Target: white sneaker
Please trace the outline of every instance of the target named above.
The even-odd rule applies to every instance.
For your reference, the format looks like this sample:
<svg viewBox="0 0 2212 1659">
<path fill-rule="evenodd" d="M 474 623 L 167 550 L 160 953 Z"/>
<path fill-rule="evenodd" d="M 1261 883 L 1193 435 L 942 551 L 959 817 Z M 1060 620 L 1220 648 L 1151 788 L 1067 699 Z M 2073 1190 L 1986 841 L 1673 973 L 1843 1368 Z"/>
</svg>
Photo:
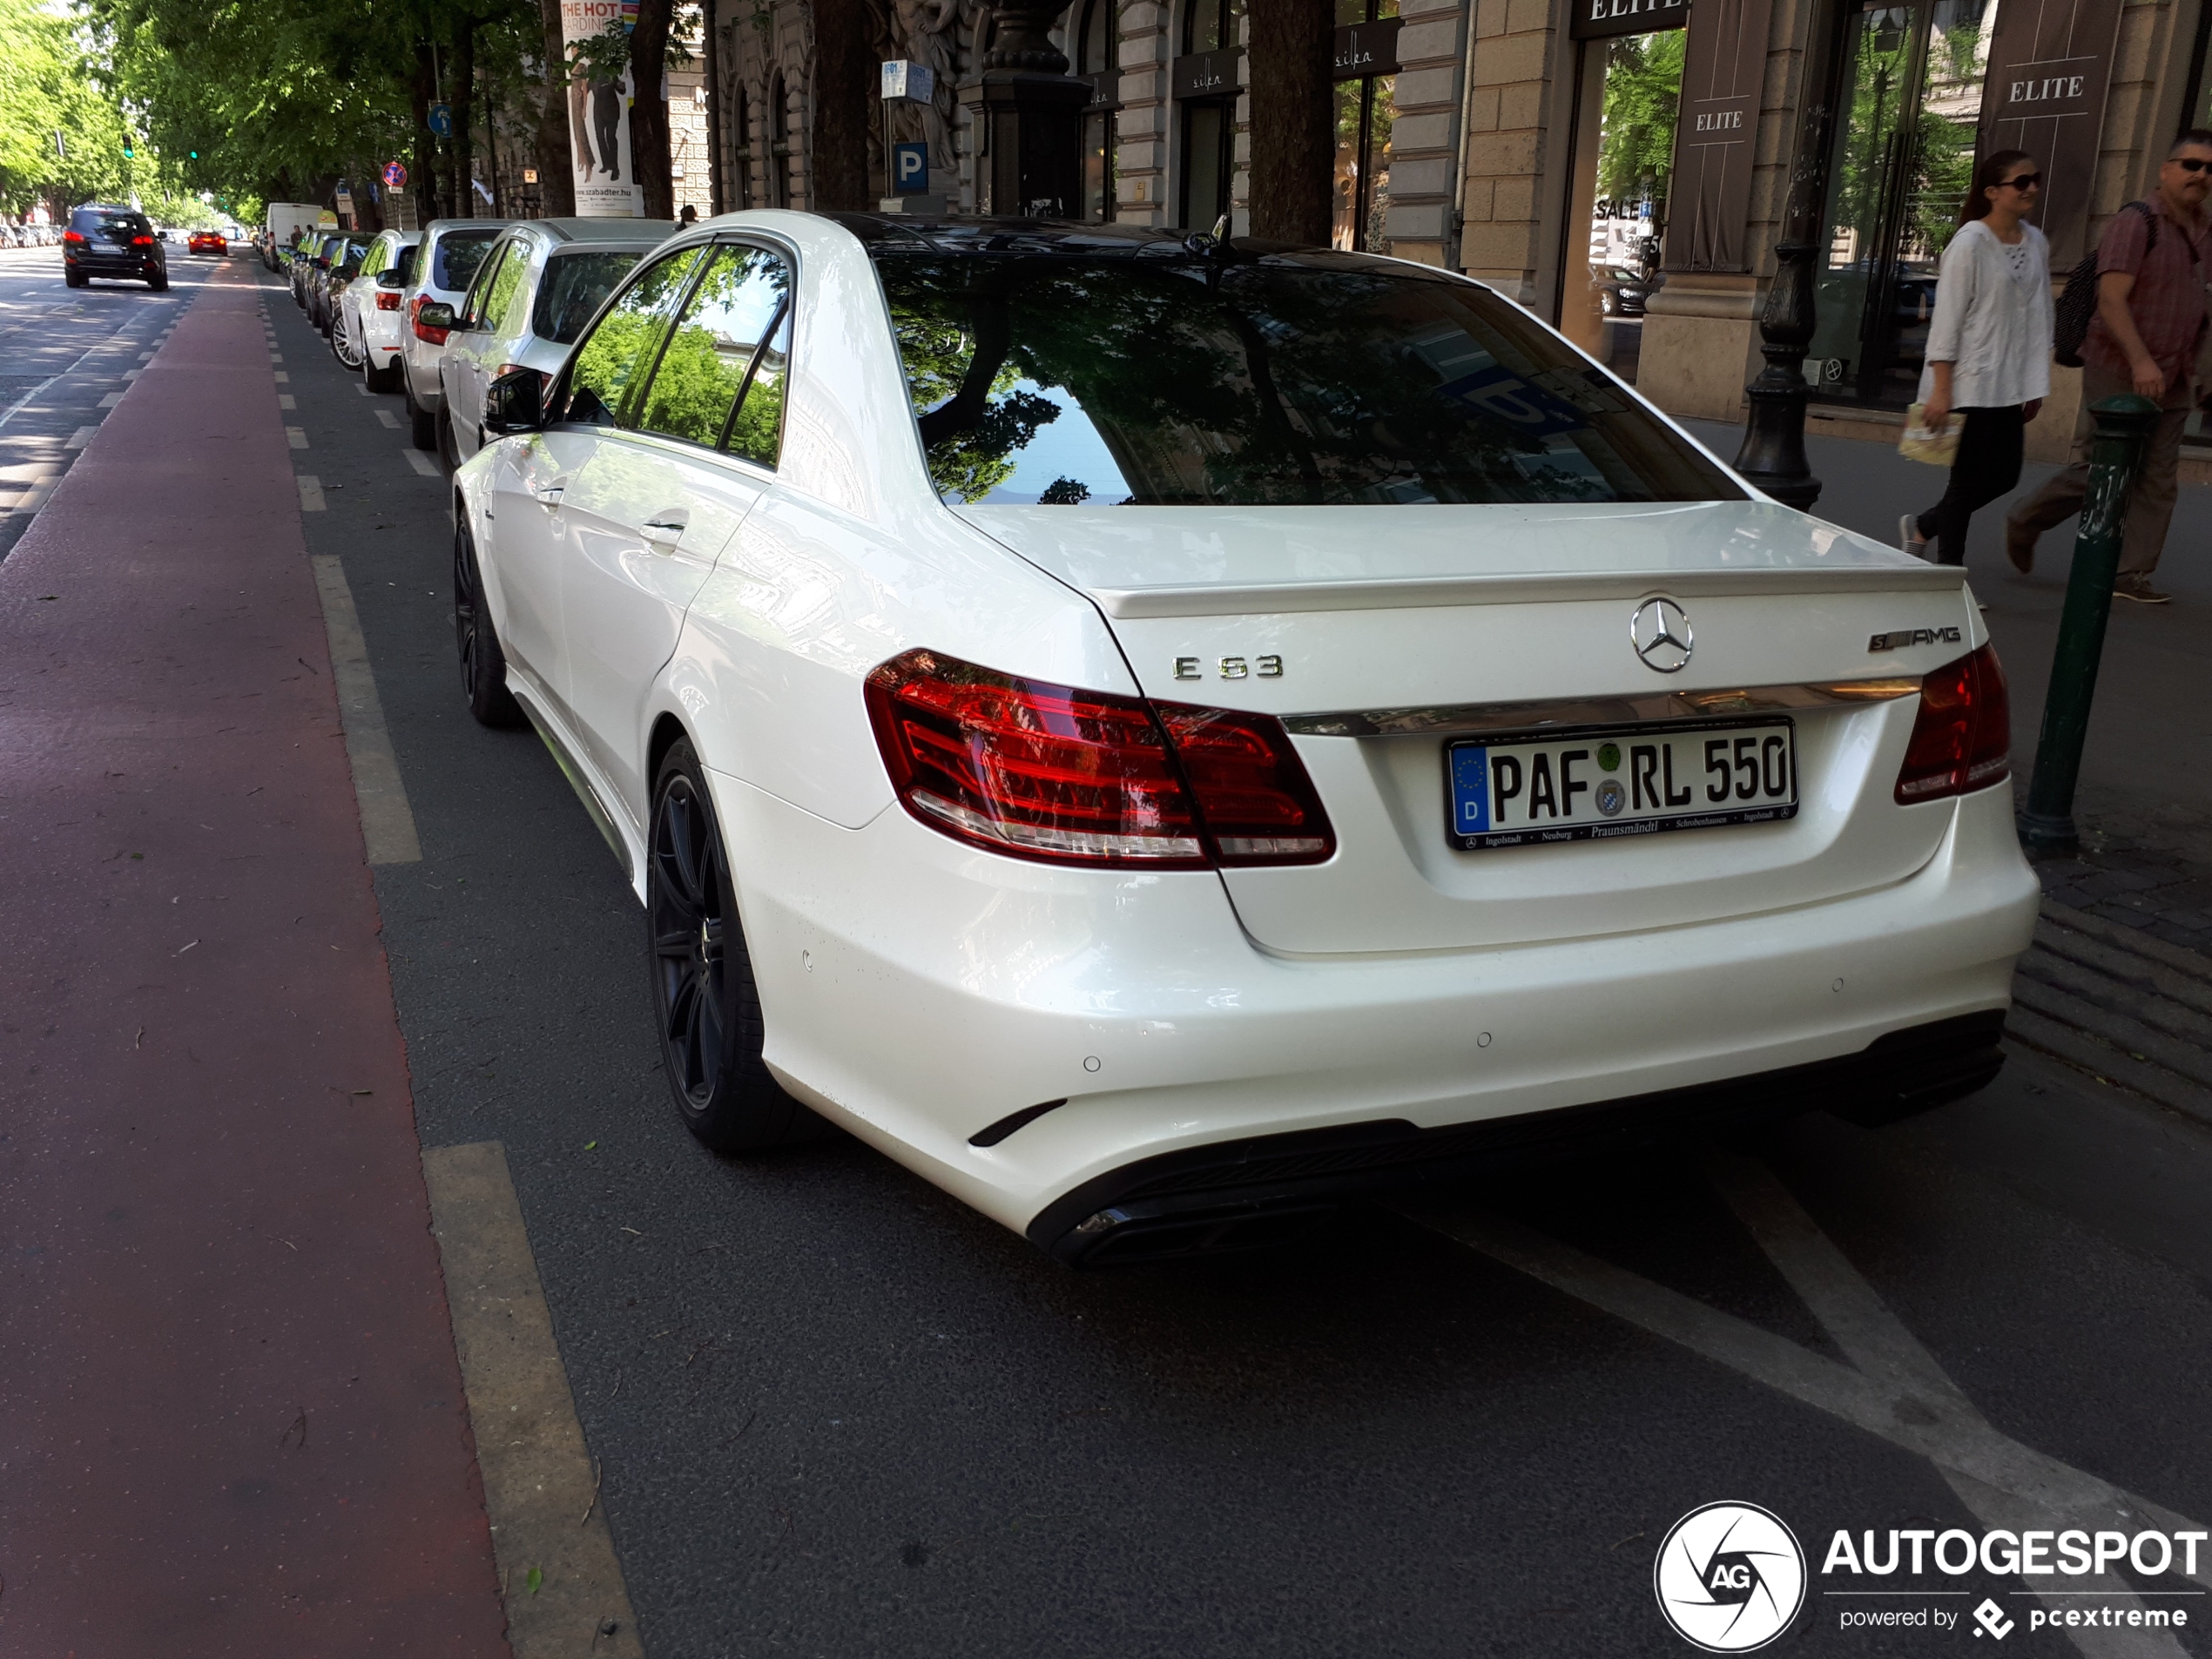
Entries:
<svg viewBox="0 0 2212 1659">
<path fill-rule="evenodd" d="M 1908 513 L 1901 516 L 1899 523 L 1900 547 L 1904 552 L 1913 556 L 1923 558 L 1926 556 L 1927 538 L 1919 535 L 1917 529 L 1917 515 Z"/>
</svg>

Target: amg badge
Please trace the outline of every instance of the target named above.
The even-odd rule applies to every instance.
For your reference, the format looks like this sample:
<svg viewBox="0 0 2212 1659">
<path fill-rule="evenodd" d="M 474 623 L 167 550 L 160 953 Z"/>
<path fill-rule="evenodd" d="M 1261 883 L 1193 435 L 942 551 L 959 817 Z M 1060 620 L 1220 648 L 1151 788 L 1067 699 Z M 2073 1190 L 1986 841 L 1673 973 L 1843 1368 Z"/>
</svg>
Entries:
<svg viewBox="0 0 2212 1659">
<path fill-rule="evenodd" d="M 1874 634 L 1869 638 L 1869 651 L 1879 652 L 1923 644 L 1962 643 L 1961 630 L 1956 626 L 1902 630 Z"/>
</svg>

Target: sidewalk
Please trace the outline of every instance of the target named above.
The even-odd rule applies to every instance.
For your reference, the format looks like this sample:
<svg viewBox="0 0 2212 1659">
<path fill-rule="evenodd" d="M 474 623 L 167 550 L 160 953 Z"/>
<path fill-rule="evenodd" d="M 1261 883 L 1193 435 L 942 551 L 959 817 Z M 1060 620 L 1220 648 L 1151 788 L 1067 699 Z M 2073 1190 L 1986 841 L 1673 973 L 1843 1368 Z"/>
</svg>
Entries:
<svg viewBox="0 0 2212 1659">
<path fill-rule="evenodd" d="M 2167 607 L 2114 604 L 2076 803 L 2082 855 L 2040 864 L 2047 919 L 2017 981 L 2013 1035 L 2170 1107 L 2212 1123 L 2212 487 L 2182 489 L 2155 583 L 2174 596 Z M 2008 677 L 2013 713 L 2013 788 L 2023 799 L 2031 773 L 2076 525 L 2072 520 L 2045 536 L 2033 577 L 2020 577 L 2003 556 L 2003 512 L 2037 487 L 2056 469 L 2029 465 L 2018 491 L 1974 516 L 1966 568 Z M 1815 514 L 1892 545 L 1901 514 L 1931 507 L 1944 489 L 1944 470 L 1905 460 L 1889 444 L 1816 437 L 1806 443 L 1811 467 L 1824 486 Z M 1741 430 L 1696 421 L 1691 429 L 1725 459 L 1734 456 Z"/>
<path fill-rule="evenodd" d="M 506 1655 L 501 1603 L 412 1116 L 409 1086 L 291 463 L 249 270 L 226 270 L 111 413 L 0 571 L 0 1208 L 7 1244 L 0 1353 L 6 1428 L 0 1467 L 0 1653 L 45 1656 Z"/>
</svg>

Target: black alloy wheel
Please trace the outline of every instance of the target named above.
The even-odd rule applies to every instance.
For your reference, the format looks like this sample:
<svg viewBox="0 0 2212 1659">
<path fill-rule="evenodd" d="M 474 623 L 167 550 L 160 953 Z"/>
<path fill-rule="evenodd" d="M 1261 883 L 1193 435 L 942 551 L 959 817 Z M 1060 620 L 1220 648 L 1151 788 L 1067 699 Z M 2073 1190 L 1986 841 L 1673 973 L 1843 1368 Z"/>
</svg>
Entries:
<svg viewBox="0 0 2212 1659">
<path fill-rule="evenodd" d="M 723 840 L 695 753 L 688 740 L 678 740 L 660 765 L 655 789 L 647 870 L 649 960 L 665 1076 L 679 1112 L 693 1136 L 718 1152 L 753 1152 L 806 1137 L 819 1122 L 781 1089 L 761 1059 L 765 1031 Z"/>
<path fill-rule="evenodd" d="M 525 715 L 506 685 L 507 670 L 502 650 L 483 598 L 480 569 L 466 525 L 456 528 L 454 547 L 454 614 L 457 654 L 462 684 L 473 718 L 480 724 L 493 728 L 512 728 L 524 724 Z"/>
</svg>

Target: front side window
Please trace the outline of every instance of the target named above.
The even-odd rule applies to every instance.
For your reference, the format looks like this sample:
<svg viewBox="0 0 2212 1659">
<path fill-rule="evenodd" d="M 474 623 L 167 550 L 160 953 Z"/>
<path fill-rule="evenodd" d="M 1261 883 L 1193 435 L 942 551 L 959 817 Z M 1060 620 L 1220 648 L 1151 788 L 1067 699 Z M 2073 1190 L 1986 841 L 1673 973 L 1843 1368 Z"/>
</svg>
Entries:
<svg viewBox="0 0 2212 1659">
<path fill-rule="evenodd" d="M 558 253 L 550 259 L 536 291 L 531 330 L 541 338 L 563 345 L 572 344 L 607 297 L 636 265 L 642 255 L 634 252 Z"/>
<path fill-rule="evenodd" d="M 584 338 L 570 363 L 564 403 L 557 418 L 575 424 L 619 425 L 629 394 L 651 361 L 701 250 L 685 248 L 652 262 L 631 281 Z"/>
<path fill-rule="evenodd" d="M 676 328 L 670 336 L 644 400 L 639 424 L 644 429 L 709 446 L 720 446 L 727 435 L 731 451 L 765 466 L 774 466 L 779 444 L 792 286 L 788 262 L 773 252 L 752 246 L 718 247 Z"/>
<path fill-rule="evenodd" d="M 878 259 L 930 473 L 943 499 L 953 503 L 1225 505 L 1716 500 L 1743 497 L 1728 476 L 1535 320 L 1484 288 L 1332 254 L 1217 260 L 1053 255 L 907 255 L 886 251 Z"/>
<path fill-rule="evenodd" d="M 487 328 L 496 332 L 504 328 L 516 296 L 527 277 L 529 262 L 529 251 L 521 242 L 510 243 L 486 290 L 483 304 L 483 323 Z"/>
</svg>

